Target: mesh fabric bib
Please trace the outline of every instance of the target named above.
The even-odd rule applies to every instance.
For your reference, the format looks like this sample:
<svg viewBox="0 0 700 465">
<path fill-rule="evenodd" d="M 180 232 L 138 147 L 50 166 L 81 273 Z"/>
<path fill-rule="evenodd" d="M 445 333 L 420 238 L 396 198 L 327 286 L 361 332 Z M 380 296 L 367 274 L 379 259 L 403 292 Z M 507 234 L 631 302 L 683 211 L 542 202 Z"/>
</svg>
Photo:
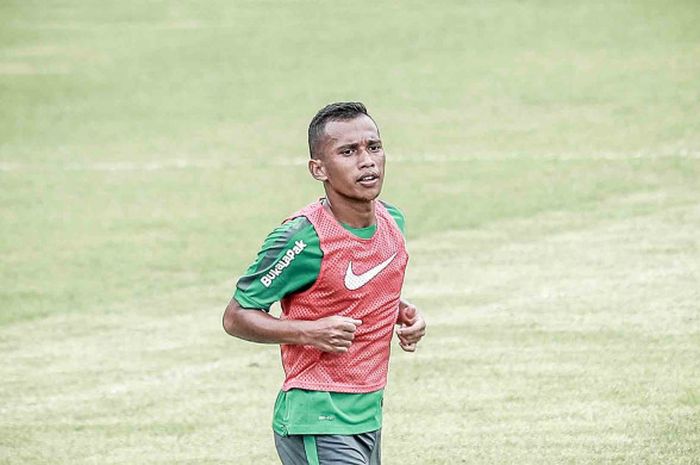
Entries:
<svg viewBox="0 0 700 465">
<path fill-rule="evenodd" d="M 376 230 L 372 238 L 364 239 L 355 236 L 344 228 L 319 201 L 311 204 L 289 218 L 304 216 L 312 223 L 319 237 L 323 258 L 318 278 L 308 290 L 285 297 L 281 302 L 283 319 L 314 320 L 333 315 L 341 315 L 363 320 L 348 351 L 340 354 L 323 352 L 311 346 L 281 344 L 282 363 L 285 373 L 285 381 L 282 387 L 284 391 L 294 388 L 334 392 L 363 393 L 375 391 L 386 386 L 391 340 L 398 315 L 399 301 L 408 257 L 403 236 L 394 220 L 381 202 L 375 201 Z"/>
</svg>

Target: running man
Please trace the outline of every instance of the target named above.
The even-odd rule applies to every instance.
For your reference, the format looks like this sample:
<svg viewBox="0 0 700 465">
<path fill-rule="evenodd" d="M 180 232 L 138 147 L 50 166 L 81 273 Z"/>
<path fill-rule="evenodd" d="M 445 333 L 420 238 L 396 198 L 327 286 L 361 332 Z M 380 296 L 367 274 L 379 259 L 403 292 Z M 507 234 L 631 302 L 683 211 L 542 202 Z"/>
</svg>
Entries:
<svg viewBox="0 0 700 465">
<path fill-rule="evenodd" d="M 285 380 L 275 403 L 273 421 L 275 445 L 283 465 L 380 464 L 383 391 L 386 385 L 391 341 L 396 326 L 400 348 L 412 353 L 425 333 L 426 323 L 417 308 L 400 298 L 408 256 L 405 247 L 403 214 L 396 208 L 378 199 L 384 179 L 385 156 L 378 128 L 362 103 L 346 102 L 330 104 L 319 111 L 310 123 L 308 134 L 310 157 L 308 168 L 313 178 L 323 183 L 326 196 L 291 215 L 267 237 L 255 261 L 238 281 L 234 295 L 224 312 L 223 324 L 227 334 L 253 342 L 280 344 Z M 283 314 L 278 318 L 269 314 L 270 304 L 280 300 Z"/>
</svg>

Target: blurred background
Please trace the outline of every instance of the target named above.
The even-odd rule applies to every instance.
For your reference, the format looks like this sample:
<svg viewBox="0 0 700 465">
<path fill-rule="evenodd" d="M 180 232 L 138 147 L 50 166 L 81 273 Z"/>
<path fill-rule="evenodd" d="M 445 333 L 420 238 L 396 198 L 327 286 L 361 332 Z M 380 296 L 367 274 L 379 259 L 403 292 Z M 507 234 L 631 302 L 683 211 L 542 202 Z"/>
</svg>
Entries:
<svg viewBox="0 0 700 465">
<path fill-rule="evenodd" d="M 0 464 L 276 463 L 270 425 L 274 398 L 283 378 L 277 348 L 241 342 L 225 335 L 219 321 L 238 277 L 253 259 L 266 234 L 290 213 L 323 193 L 306 172 L 306 127 L 317 110 L 331 101 L 362 100 L 380 127 L 388 158 L 383 197 L 406 213 L 411 260 L 404 294 L 426 313 L 430 332 L 415 355 L 394 351 L 385 407 L 384 458 L 386 463 L 427 464 L 477 463 L 696 464 L 700 459 L 700 8 L 698 1 L 495 1 L 491 2 L 153 1 L 9 1 L 0 2 L 0 442 Z"/>
</svg>

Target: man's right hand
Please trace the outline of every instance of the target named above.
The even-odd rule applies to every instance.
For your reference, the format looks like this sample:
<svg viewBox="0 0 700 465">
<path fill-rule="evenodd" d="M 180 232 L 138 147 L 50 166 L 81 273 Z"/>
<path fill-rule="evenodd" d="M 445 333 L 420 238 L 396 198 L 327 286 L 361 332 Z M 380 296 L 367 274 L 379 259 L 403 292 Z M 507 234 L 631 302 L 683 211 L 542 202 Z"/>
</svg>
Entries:
<svg viewBox="0 0 700 465">
<path fill-rule="evenodd" d="M 344 316 L 336 315 L 314 320 L 308 320 L 280 319 L 269 314 L 261 309 L 243 309 L 233 297 L 223 315 L 223 327 L 228 334 L 245 340 L 262 343 L 269 343 L 303 345 L 312 346 L 324 352 L 341 353 L 347 352 L 353 341 L 357 328 L 363 321 Z"/>
<path fill-rule="evenodd" d="M 310 345 L 324 352 L 341 353 L 347 352 L 353 341 L 357 327 L 362 324 L 361 320 L 354 319 L 349 317 L 336 315 L 305 322 L 304 329 L 304 345 Z"/>
</svg>

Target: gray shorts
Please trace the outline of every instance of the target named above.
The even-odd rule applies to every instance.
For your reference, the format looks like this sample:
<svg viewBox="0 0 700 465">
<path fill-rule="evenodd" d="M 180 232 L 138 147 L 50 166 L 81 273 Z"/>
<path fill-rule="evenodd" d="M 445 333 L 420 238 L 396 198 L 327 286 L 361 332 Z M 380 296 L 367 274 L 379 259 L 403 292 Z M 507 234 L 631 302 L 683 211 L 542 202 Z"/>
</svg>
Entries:
<svg viewBox="0 0 700 465">
<path fill-rule="evenodd" d="M 294 435 L 284 436 L 274 433 L 275 445 L 279 456 L 283 465 L 381 465 L 381 430 L 353 435 Z"/>
</svg>

